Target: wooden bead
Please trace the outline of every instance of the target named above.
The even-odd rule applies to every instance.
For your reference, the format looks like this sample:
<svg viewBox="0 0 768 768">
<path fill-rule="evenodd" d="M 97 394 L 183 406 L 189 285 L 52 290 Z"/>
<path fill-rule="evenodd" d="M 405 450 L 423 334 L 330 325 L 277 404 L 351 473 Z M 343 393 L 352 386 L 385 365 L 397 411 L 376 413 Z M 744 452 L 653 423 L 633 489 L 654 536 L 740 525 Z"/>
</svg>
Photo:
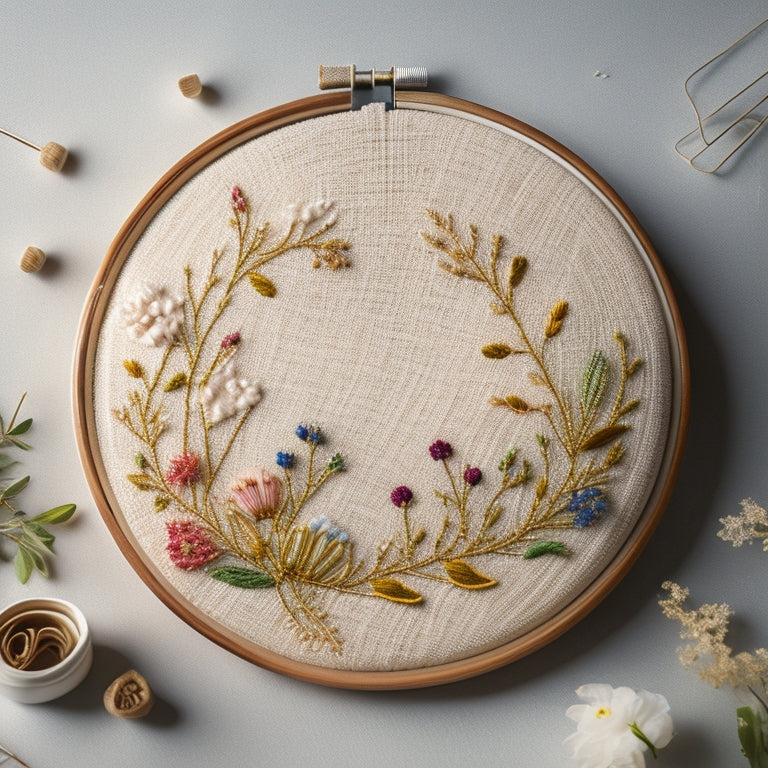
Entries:
<svg viewBox="0 0 768 768">
<path fill-rule="evenodd" d="M 57 172 L 61 170 L 66 162 L 68 155 L 67 149 L 55 142 L 47 142 L 40 150 L 40 163 L 46 168 L 52 171 Z"/>
<path fill-rule="evenodd" d="M 146 716 L 152 708 L 155 700 L 152 692 L 144 677 L 134 670 L 129 670 L 114 681 L 107 689 L 104 694 L 103 700 L 106 710 L 112 715 L 120 718 L 135 719 Z"/>
<path fill-rule="evenodd" d="M 202 84 L 197 74 L 190 74 L 179 79 L 178 84 L 179 88 L 184 96 L 188 98 L 197 98 L 202 92 Z"/>
<path fill-rule="evenodd" d="M 46 260 L 46 254 L 40 249 L 33 246 L 28 246 L 23 254 L 20 262 L 20 266 L 23 271 L 29 273 L 37 272 L 43 265 Z"/>
</svg>

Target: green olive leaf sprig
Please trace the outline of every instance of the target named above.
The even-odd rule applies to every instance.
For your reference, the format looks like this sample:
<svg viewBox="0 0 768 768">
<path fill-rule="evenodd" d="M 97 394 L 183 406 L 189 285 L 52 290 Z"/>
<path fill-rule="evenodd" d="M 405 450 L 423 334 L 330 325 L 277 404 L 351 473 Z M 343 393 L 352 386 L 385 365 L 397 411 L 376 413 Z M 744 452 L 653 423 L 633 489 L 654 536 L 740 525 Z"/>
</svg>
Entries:
<svg viewBox="0 0 768 768">
<path fill-rule="evenodd" d="M 17 462 L 9 453 L 0 453 L 0 536 L 15 544 L 17 550 L 13 559 L 16 575 L 21 583 L 26 583 L 35 569 L 47 578 L 49 574 L 47 557 L 54 552 L 55 537 L 45 526 L 62 523 L 70 519 L 76 510 L 76 504 L 63 504 L 31 517 L 16 507 L 18 497 L 30 482 L 30 475 L 14 480 L 6 476 L 6 471 Z M 21 398 L 7 426 L 0 415 L 0 448 L 10 447 L 26 451 L 32 448 L 20 437 L 28 432 L 33 422 L 32 417 L 16 423 L 23 402 L 26 396 L 26 392 Z"/>
</svg>

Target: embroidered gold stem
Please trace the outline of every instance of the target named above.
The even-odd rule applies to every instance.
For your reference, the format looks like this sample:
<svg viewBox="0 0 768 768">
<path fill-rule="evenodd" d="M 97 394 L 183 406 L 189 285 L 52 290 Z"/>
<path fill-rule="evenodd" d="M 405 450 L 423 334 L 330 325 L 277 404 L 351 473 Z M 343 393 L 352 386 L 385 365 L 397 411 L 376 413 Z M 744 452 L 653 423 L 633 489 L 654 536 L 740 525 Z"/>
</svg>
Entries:
<svg viewBox="0 0 768 768">
<path fill-rule="evenodd" d="M 290 592 L 297 605 L 297 608 L 287 602 L 279 586 L 277 592 L 283 607 L 296 623 L 299 629 L 309 633 L 317 641 L 321 641 L 321 646 L 327 643 L 334 652 L 341 653 L 342 646 L 333 629 L 327 626 L 320 615 L 307 604 L 292 581 L 286 580 Z"/>
<path fill-rule="evenodd" d="M 440 248 L 455 261 L 468 263 L 472 268 L 459 275 L 478 280 L 486 284 L 503 310 L 512 320 L 519 334 L 526 352 L 532 358 L 557 406 L 563 422 L 564 434 L 555 433 L 569 456 L 576 455 L 577 449 L 570 409 L 554 384 L 552 378 L 541 354 L 535 348 L 514 308 L 512 286 L 506 291 L 501 288 L 497 270 L 497 261 L 503 241 L 498 235 L 494 236 L 491 260 L 491 274 L 489 275 L 476 256 L 478 237 L 477 228 L 470 224 L 471 245 L 467 247 L 454 229 L 452 217 L 444 218 L 434 211 L 428 211 L 433 223 L 448 236 L 455 246 Z M 434 247 L 439 247 L 439 242 L 428 237 L 424 238 Z"/>
</svg>

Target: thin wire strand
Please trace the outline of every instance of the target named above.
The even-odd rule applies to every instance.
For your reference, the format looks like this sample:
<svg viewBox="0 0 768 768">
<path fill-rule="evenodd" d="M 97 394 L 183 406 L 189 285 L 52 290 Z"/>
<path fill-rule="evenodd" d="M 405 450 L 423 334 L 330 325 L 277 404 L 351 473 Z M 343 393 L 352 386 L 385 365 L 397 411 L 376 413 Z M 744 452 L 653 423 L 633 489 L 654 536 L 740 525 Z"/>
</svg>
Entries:
<svg viewBox="0 0 768 768">
<path fill-rule="evenodd" d="M 36 150 L 41 151 L 41 147 L 38 146 L 4 129 L 0 128 L 0 133 L 18 141 L 23 144 Z"/>
<path fill-rule="evenodd" d="M 0 745 L 0 752 L 6 755 L 11 759 L 15 761 L 22 768 L 31 768 L 24 762 L 18 757 L 4 746 Z"/>
</svg>

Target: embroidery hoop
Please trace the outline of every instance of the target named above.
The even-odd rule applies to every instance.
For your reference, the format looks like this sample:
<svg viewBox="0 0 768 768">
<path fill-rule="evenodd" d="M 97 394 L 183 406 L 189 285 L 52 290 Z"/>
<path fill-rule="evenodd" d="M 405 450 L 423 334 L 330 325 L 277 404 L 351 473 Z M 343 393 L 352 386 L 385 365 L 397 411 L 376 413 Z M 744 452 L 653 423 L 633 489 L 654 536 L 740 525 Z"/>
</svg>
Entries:
<svg viewBox="0 0 768 768">
<path fill-rule="evenodd" d="M 94 365 L 100 328 L 120 271 L 142 234 L 176 191 L 212 162 L 245 142 L 310 118 L 320 118 L 349 109 L 349 94 L 335 93 L 311 97 L 270 109 L 229 127 L 199 146 L 168 171 L 144 198 L 119 231 L 95 279 L 82 315 L 75 355 L 73 397 L 78 445 L 86 477 L 104 521 L 125 557 L 152 591 L 185 622 L 219 645 L 260 666 L 304 680 L 331 686 L 358 689 L 404 689 L 447 683 L 484 673 L 524 657 L 557 638 L 588 614 L 621 581 L 648 542 L 664 511 L 680 464 L 689 415 L 689 369 L 683 327 L 672 289 L 653 247 L 630 210 L 609 185 L 582 160 L 548 136 L 514 118 L 473 103 L 438 94 L 406 92 L 398 95 L 398 108 L 455 115 L 486 125 L 522 140 L 567 169 L 603 201 L 630 236 L 646 264 L 665 317 L 671 358 L 672 378 L 670 425 L 659 472 L 644 510 L 627 539 L 593 582 L 563 609 L 532 630 L 500 646 L 463 659 L 417 668 L 378 671 L 335 669 L 292 659 L 250 642 L 204 613 L 170 586 L 141 547 L 124 518 L 105 469 L 97 436 L 94 408 Z"/>
</svg>

